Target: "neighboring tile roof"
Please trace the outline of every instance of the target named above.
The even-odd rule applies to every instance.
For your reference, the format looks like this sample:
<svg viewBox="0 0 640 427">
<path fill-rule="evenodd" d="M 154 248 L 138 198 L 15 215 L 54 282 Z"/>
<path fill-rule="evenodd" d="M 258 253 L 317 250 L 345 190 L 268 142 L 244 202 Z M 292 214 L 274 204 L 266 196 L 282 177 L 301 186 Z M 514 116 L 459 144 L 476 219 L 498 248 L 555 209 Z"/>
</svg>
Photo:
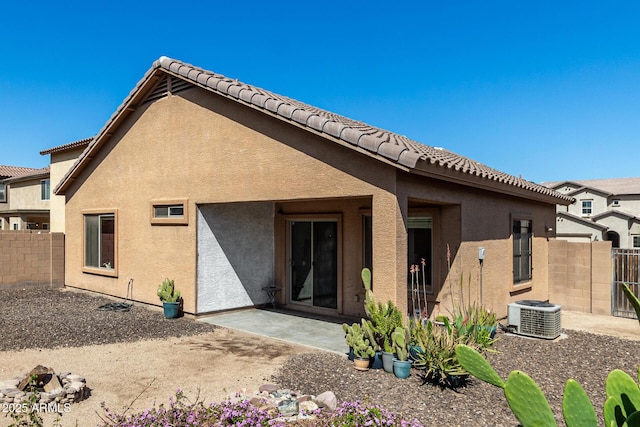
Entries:
<svg viewBox="0 0 640 427">
<path fill-rule="evenodd" d="M 12 166 L 8 166 L 0 165 L 0 179 L 5 178 L 10 178 L 28 175 L 33 173 L 37 173 L 40 169 Z"/>
<path fill-rule="evenodd" d="M 496 186 L 509 193 L 519 189 L 524 191 L 515 191 L 524 197 L 552 199 L 554 203 L 571 203 L 572 198 L 558 193 L 547 187 L 501 172 L 470 159 L 451 152 L 422 144 L 403 136 L 311 106 L 306 104 L 179 61 L 163 56 L 157 60 L 105 125 L 55 190 L 63 191 L 74 178 L 76 169 L 81 168 L 86 159 L 105 135 L 110 135 L 108 129 L 144 100 L 142 90 L 160 72 L 168 73 L 214 93 L 221 95 L 314 133 L 361 151 L 408 171 L 415 169 L 428 169 L 428 173 L 434 174 L 445 179 L 462 181 L 469 184 L 469 177 L 477 184 L 488 183 L 496 190 Z M 457 172 L 463 176 L 452 176 Z"/>
<path fill-rule="evenodd" d="M 612 195 L 636 195 L 640 194 L 640 178 L 636 177 L 632 177 L 630 178 L 596 179 L 592 180 L 578 180 L 549 182 L 541 183 L 549 188 L 557 188 L 568 183 L 570 184 L 574 184 L 603 191 Z"/>
<path fill-rule="evenodd" d="M 89 137 L 91 138 L 87 138 L 69 143 L 44 150 L 40 151 L 40 155 L 45 155 L 64 151 L 81 147 L 86 147 L 91 141 L 94 137 Z"/>
<path fill-rule="evenodd" d="M 8 178 L 4 179 L 3 181 L 8 183 L 21 181 L 40 178 L 44 178 L 49 176 L 50 172 L 49 166 L 39 169 L 31 169 L 30 172 Z"/>
</svg>

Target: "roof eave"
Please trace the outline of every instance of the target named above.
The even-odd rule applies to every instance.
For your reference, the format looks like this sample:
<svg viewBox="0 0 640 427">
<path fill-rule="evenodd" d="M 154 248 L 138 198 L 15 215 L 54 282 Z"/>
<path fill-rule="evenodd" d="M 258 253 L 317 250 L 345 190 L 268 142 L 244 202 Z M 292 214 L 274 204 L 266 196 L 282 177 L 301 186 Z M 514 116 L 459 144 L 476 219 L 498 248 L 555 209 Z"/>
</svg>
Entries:
<svg viewBox="0 0 640 427">
<path fill-rule="evenodd" d="M 112 115 L 95 137 L 91 141 L 82 154 L 61 180 L 54 190 L 54 194 L 60 195 L 64 195 L 72 182 L 76 180 L 80 172 L 94 157 L 99 150 L 113 134 L 113 130 L 117 128 L 128 116 L 136 110 L 140 101 L 144 100 L 147 93 L 154 85 L 160 77 L 164 70 L 160 69 L 159 62 L 156 61 L 125 99 L 125 100 Z"/>
<path fill-rule="evenodd" d="M 449 182 L 513 196 L 524 198 L 535 201 L 553 204 L 568 205 L 573 203 L 573 199 L 563 195 L 554 191 L 555 194 L 546 194 L 495 180 L 458 171 L 453 168 L 425 162 L 419 162 L 417 167 L 411 171 L 420 175 L 440 179 Z"/>
</svg>

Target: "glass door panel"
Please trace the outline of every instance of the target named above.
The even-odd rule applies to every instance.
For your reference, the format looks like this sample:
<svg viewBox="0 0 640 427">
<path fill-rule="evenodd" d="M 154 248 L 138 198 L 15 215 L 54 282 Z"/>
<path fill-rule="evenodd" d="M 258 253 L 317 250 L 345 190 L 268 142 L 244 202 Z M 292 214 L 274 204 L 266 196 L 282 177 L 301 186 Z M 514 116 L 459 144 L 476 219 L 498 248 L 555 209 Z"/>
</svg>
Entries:
<svg viewBox="0 0 640 427">
<path fill-rule="evenodd" d="M 289 277 L 291 301 L 311 306 L 337 309 L 338 243 L 338 227 L 336 221 L 290 221 L 290 239 L 289 243 L 290 263 Z"/>
</svg>

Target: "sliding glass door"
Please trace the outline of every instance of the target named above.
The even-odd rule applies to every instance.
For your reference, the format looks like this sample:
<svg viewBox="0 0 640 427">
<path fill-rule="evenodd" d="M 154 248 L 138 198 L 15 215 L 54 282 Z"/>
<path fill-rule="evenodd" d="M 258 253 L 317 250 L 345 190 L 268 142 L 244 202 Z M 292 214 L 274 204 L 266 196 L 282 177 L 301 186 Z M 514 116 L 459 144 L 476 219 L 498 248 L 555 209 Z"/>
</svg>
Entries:
<svg viewBox="0 0 640 427">
<path fill-rule="evenodd" d="M 289 293 L 291 302 L 316 307 L 337 309 L 338 279 L 338 222 L 334 220 L 288 220 L 289 230 L 289 243 L 288 247 L 289 261 Z"/>
</svg>

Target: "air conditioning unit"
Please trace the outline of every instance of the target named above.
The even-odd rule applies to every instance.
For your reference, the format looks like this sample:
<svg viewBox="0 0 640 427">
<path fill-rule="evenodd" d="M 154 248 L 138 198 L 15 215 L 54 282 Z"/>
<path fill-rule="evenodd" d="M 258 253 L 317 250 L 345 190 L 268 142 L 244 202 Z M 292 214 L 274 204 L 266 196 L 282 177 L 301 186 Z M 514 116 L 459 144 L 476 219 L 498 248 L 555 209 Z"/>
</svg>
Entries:
<svg viewBox="0 0 640 427">
<path fill-rule="evenodd" d="M 515 327 L 518 334 L 528 336 L 549 339 L 556 339 L 561 333 L 561 306 L 542 301 L 532 300 L 523 300 L 508 304 L 508 324 Z"/>
</svg>

